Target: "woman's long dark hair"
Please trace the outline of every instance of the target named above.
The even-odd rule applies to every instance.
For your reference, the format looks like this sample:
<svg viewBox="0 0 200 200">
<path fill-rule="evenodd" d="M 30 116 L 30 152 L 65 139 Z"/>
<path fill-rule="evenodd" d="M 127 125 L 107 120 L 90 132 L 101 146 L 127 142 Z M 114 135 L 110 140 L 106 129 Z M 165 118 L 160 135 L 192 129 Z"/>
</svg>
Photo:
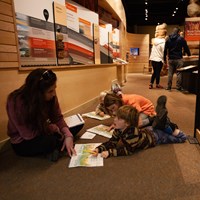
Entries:
<svg viewBox="0 0 200 200">
<path fill-rule="evenodd" d="M 52 86 L 56 83 L 57 79 L 56 74 L 51 70 L 50 70 L 43 68 L 40 68 L 33 70 L 27 77 L 24 84 L 18 89 L 14 91 L 8 96 L 8 100 L 12 100 L 14 101 L 14 105 L 16 105 L 17 99 L 18 98 L 20 98 L 23 104 L 23 111 L 15 109 L 16 115 L 21 119 L 20 115 L 23 115 L 23 119 L 24 119 L 23 123 L 25 123 L 31 128 L 34 130 L 38 130 L 44 132 L 46 132 L 47 128 L 47 121 L 49 113 L 49 111 L 47 107 L 47 104 L 53 104 L 55 100 L 55 98 L 51 100 L 51 101 L 47 103 L 44 98 L 44 93 Z"/>
</svg>

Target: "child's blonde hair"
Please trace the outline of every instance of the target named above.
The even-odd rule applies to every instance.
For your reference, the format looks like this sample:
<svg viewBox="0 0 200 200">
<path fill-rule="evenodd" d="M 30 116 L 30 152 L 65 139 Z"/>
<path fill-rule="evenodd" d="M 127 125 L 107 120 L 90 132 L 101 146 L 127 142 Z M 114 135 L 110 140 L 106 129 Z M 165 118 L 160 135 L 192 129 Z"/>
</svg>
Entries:
<svg viewBox="0 0 200 200">
<path fill-rule="evenodd" d="M 123 119 L 124 120 L 129 124 L 130 124 L 130 126 L 138 127 L 139 115 L 139 113 L 135 107 L 128 105 L 123 105 L 125 106 L 121 106 L 118 110 L 116 114 L 116 115 L 119 119 Z"/>
</svg>

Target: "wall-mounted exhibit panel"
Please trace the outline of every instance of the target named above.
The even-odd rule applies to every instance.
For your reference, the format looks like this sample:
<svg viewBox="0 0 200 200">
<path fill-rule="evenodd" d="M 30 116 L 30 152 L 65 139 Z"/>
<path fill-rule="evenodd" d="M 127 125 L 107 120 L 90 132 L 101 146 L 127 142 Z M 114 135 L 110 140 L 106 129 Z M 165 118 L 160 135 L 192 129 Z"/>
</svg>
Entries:
<svg viewBox="0 0 200 200">
<path fill-rule="evenodd" d="M 40 66 L 55 66 L 66 65 L 89 64 L 95 64 L 95 56 L 100 57 L 96 54 L 99 52 L 94 53 L 94 26 L 99 24 L 98 14 L 91 11 L 70 0 L 63 1 L 58 3 L 53 1 L 46 0 L 42 1 L 36 0 L 27 1 L 23 0 L 14 0 L 16 16 L 16 22 L 20 56 L 21 67 Z"/>
</svg>

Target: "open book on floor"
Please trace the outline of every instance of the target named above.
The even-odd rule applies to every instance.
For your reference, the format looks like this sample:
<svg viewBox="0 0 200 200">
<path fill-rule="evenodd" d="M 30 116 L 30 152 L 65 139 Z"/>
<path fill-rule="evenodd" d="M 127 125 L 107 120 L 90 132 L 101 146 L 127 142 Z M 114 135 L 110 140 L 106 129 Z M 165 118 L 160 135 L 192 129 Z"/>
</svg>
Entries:
<svg viewBox="0 0 200 200">
<path fill-rule="evenodd" d="M 93 112 L 89 112 L 81 115 L 84 117 L 87 117 L 96 119 L 100 120 L 104 120 L 110 118 L 110 116 L 106 114 L 102 117 L 96 114 L 95 111 L 91 111 Z"/>
<path fill-rule="evenodd" d="M 102 143 L 90 143 L 88 144 L 75 144 L 75 149 L 77 154 L 72 156 L 70 160 L 69 167 L 69 168 L 76 167 L 92 167 L 103 166 L 103 158 L 99 153 L 97 157 L 95 156 L 93 156 L 93 151 L 96 147 L 100 145 Z"/>
<path fill-rule="evenodd" d="M 69 116 L 64 118 L 64 119 L 68 126 L 70 128 L 80 125 L 84 124 L 85 122 L 80 114 L 76 114 Z"/>
<path fill-rule="evenodd" d="M 113 133 L 113 130 L 109 131 L 107 131 L 109 128 L 110 127 L 105 125 L 99 124 L 101 125 L 98 125 L 89 129 L 87 129 L 87 133 L 88 132 L 94 133 L 108 138 L 111 138 Z"/>
</svg>

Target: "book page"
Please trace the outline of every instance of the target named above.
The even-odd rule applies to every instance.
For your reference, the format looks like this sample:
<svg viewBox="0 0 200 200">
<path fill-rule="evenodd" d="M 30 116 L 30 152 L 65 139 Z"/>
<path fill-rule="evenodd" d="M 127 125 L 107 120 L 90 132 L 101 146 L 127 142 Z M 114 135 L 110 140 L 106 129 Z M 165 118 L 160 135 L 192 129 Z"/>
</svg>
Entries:
<svg viewBox="0 0 200 200">
<path fill-rule="evenodd" d="M 99 153 L 97 157 L 96 157 L 92 155 L 92 151 L 98 146 L 102 143 L 91 143 L 87 144 L 75 144 L 75 148 L 77 155 L 72 156 L 69 164 L 69 168 L 76 167 L 92 167 L 103 166 L 103 159 Z"/>
<path fill-rule="evenodd" d="M 100 120 L 104 120 L 110 118 L 110 116 L 106 114 L 102 117 L 96 114 L 95 111 L 91 111 L 93 112 L 86 113 L 81 115 L 83 116 L 96 119 Z"/>
<path fill-rule="evenodd" d="M 99 125 L 94 127 L 86 130 L 89 132 L 96 133 L 96 134 L 109 138 L 113 137 L 112 136 L 113 130 L 109 131 L 107 131 L 109 128 L 109 126 L 106 126 L 101 124 Z"/>
<path fill-rule="evenodd" d="M 65 118 L 64 119 L 67 124 L 69 128 L 74 127 L 78 125 L 84 124 L 85 123 L 81 115 L 80 114 L 76 114 Z"/>
<path fill-rule="evenodd" d="M 86 131 L 80 138 L 83 139 L 93 139 L 96 135 L 96 134 L 89 132 Z"/>
</svg>

